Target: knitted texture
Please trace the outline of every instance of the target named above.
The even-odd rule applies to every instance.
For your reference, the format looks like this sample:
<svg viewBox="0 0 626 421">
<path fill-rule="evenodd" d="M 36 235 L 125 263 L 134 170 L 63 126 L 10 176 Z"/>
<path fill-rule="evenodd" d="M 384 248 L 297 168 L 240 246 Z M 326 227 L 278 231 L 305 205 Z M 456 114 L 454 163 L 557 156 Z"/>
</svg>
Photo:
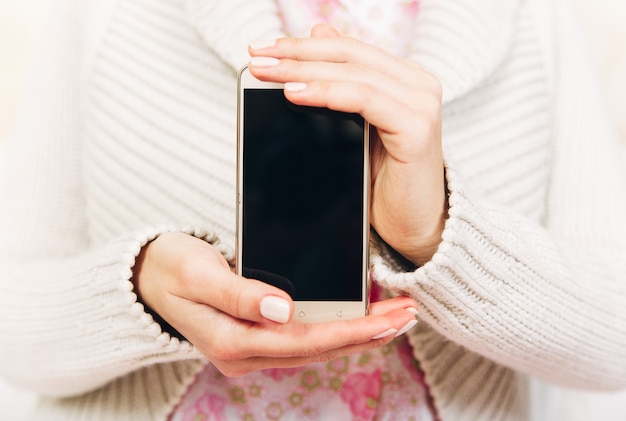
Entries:
<svg viewBox="0 0 626 421">
<path fill-rule="evenodd" d="M 43 56 L 38 62 L 10 153 L 0 209 L 0 372 L 12 382 L 44 394 L 39 418 L 50 420 L 108 419 L 123 420 L 164 420 L 205 362 L 197 350 L 163 332 L 136 300 L 130 280 L 135 259 L 143 244 L 166 230 L 181 230 L 216 244 L 231 259 L 234 242 L 236 72 L 247 62 L 247 42 L 281 36 L 281 23 L 273 0 L 119 0 L 106 24 L 94 27 L 80 10 L 102 5 L 67 1 L 69 13 L 58 13 Z M 607 120 L 587 62 L 579 55 L 582 41 L 562 0 L 423 0 L 409 57 L 440 77 L 444 90 L 444 145 L 451 206 L 441 245 L 431 262 L 411 272 L 381 243 L 375 249 L 373 275 L 383 285 L 418 299 L 423 320 L 409 337 L 425 374 L 441 419 L 446 420 L 521 420 L 526 418 L 526 377 L 530 375 L 571 386 L 610 389 L 626 386 L 626 164 L 626 153 Z"/>
</svg>

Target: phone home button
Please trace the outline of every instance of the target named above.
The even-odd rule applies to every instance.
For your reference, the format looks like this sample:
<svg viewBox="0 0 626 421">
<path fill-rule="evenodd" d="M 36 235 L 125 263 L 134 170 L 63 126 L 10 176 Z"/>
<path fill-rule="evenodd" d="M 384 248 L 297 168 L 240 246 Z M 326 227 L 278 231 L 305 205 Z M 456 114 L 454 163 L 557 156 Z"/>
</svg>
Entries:
<svg viewBox="0 0 626 421">
<path fill-rule="evenodd" d="M 304 311 L 300 311 L 298 315 L 300 317 L 298 318 L 302 318 L 306 317 L 306 313 Z"/>
<path fill-rule="evenodd" d="M 342 317 L 343 319 L 343 314 L 342 310 L 339 310 L 336 314 L 337 317 L 341 319 Z"/>
</svg>

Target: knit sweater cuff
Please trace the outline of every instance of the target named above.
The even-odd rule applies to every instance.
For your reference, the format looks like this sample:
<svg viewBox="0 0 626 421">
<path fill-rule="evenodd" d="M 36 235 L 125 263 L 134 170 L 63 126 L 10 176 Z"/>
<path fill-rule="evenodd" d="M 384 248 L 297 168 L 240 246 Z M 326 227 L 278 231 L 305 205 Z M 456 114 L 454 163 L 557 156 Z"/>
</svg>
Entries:
<svg viewBox="0 0 626 421">
<path fill-rule="evenodd" d="M 474 351 L 498 360 L 525 360 L 537 351 L 532 334 L 543 336 L 546 332 L 539 332 L 543 328 L 553 330 L 554 326 L 532 326 L 527 333 L 528 343 L 520 339 L 517 334 L 521 329 L 509 327 L 536 320 L 546 310 L 541 307 L 552 300 L 558 304 L 559 296 L 538 298 L 537 294 L 547 293 L 558 294 L 555 288 L 547 287 L 541 292 L 535 288 L 536 283 L 549 282 L 551 271 L 556 270 L 548 262 L 561 262 L 553 255 L 544 233 L 534 224 L 507 210 L 477 202 L 463 189 L 457 172 L 448 166 L 446 173 L 449 196 L 449 208 L 441 242 L 431 260 L 417 269 L 409 267 L 385 246 L 377 250 L 372 259 L 372 277 L 380 284 L 401 294 L 414 296 L 419 304 L 422 319 L 446 337 Z M 562 311 L 561 316 L 577 317 L 569 307 L 552 311 Z"/>
<path fill-rule="evenodd" d="M 132 281 L 132 270 L 136 260 L 143 247 L 163 234 L 170 232 L 178 232 L 187 234 L 193 236 L 213 245 L 230 263 L 233 260 L 232 251 L 222 245 L 216 235 L 201 228 L 187 227 L 162 226 L 149 229 L 145 233 L 140 233 L 138 238 L 139 244 L 139 251 L 134 255 L 133 264 L 130 269 L 131 273 L 130 283 L 134 290 L 134 284 Z M 143 306 L 143 311 L 152 317 L 152 321 L 151 326 L 158 325 L 163 334 L 169 335 L 169 340 L 175 344 L 177 340 L 185 343 L 189 343 L 185 337 L 157 313 L 143 302 L 136 292 L 137 302 Z"/>
<path fill-rule="evenodd" d="M 415 270 L 410 270 L 387 249 L 381 248 L 373 258 L 372 276 L 378 283 L 399 293 L 412 296 L 419 302 L 422 319 L 440 334 L 460 345 L 499 364 L 558 383 L 604 389 L 623 386 L 623 350 L 618 344 L 626 338 L 619 316 L 621 287 L 610 283 L 623 271 L 624 259 L 618 253 L 581 247 L 555 239 L 547 230 L 509 209 L 491 205 L 465 191 L 456 172 L 448 167 L 449 210 L 440 245 L 430 261 Z M 618 293 L 610 297 L 597 295 L 597 288 L 610 288 Z M 605 278 L 587 269 L 599 263 L 605 268 Z M 611 325 L 601 320 L 615 320 Z"/>
<path fill-rule="evenodd" d="M 106 261 L 99 267 L 95 269 L 96 278 L 104 278 L 115 276 L 115 271 L 119 270 L 119 275 L 124 286 L 130 293 L 129 298 L 131 302 L 131 314 L 137 317 L 140 322 L 140 326 L 144 326 L 146 330 L 157 342 L 162 344 L 169 350 L 176 349 L 188 353 L 190 345 L 182 336 L 139 300 L 132 281 L 134 264 L 143 247 L 165 233 L 174 232 L 184 233 L 195 237 L 214 245 L 228 260 L 233 259 L 229 251 L 221 245 L 216 235 L 201 228 L 194 227 L 156 226 L 134 234 L 131 239 L 121 261 L 121 268 L 114 263 Z"/>
<path fill-rule="evenodd" d="M 133 234 L 85 252 L 75 258 L 34 262 L 25 270 L 23 262 L 2 262 L 2 277 L 8 281 L 1 283 L 0 306 L 3 315 L 12 316 L 0 318 L 0 332 L 3 338 L 0 356 L 12 363 L 0 365 L 3 375 L 19 386 L 35 390 L 44 395 L 69 396 L 85 393 L 143 367 L 159 363 L 204 358 L 189 342 L 180 340 L 165 332 L 137 299 L 131 279 L 136 258 L 144 245 L 165 232 L 184 232 L 212 243 L 230 260 L 230 255 L 213 234 L 194 228 L 158 227 Z"/>
</svg>

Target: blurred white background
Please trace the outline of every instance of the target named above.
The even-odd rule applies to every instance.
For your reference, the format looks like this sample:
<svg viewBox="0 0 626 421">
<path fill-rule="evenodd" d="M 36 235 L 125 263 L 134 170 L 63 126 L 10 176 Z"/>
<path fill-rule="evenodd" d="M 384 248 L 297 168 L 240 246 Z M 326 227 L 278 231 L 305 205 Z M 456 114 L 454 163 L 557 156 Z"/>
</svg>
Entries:
<svg viewBox="0 0 626 421">
<path fill-rule="evenodd" d="M 53 0 L 0 0 L 0 142 L 5 141 L 9 136 L 18 101 L 24 84 L 25 71 L 36 47 L 38 35 Z"/>
<path fill-rule="evenodd" d="M 54 2 L 50 0 L 0 0 L 0 175 L 2 169 L 3 149 L 10 136 L 14 117 L 25 80 L 25 71 L 37 47 L 42 26 L 48 13 Z M 622 136 L 626 140 L 626 26 L 623 21 L 626 16 L 626 3 L 621 0 L 599 0 L 593 1 L 571 0 L 581 19 L 581 23 L 589 41 L 589 48 L 603 85 L 609 106 Z M 626 420 L 626 394 L 622 393 L 617 397 L 573 393 L 556 395 L 549 411 L 561 411 L 559 419 L 578 420 L 597 419 Z M 33 404 L 33 397 L 27 393 L 13 388 L 0 379 L 0 419 L 19 421 L 24 419 L 28 409 Z M 557 392 L 541 389 L 540 394 L 542 398 Z M 565 407 L 567 415 L 562 414 Z"/>
<path fill-rule="evenodd" d="M 38 38 L 47 15 L 53 3 L 53 0 L 0 0 L 0 178 L 2 174 L 4 149 L 10 135 L 19 100 L 25 81 L 25 72 L 36 48 Z M 34 402 L 34 397 L 30 394 L 7 385 L 5 381 L 0 378 L 0 419 L 4 420 L 21 421 L 27 419 L 28 413 Z"/>
</svg>

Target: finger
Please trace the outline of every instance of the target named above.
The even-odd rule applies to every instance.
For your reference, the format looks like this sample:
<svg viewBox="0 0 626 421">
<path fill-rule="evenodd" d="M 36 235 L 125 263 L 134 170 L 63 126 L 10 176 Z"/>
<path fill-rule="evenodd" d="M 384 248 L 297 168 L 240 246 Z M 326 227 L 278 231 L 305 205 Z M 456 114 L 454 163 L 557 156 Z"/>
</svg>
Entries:
<svg viewBox="0 0 626 421">
<path fill-rule="evenodd" d="M 289 101 L 299 105 L 322 107 L 344 112 L 357 113 L 364 117 L 369 123 L 375 126 L 384 142 L 385 149 L 397 162 L 406 164 L 436 157 L 439 153 L 437 136 L 440 131 L 438 115 L 440 108 L 440 104 L 437 99 L 427 95 L 420 96 L 420 100 L 432 108 L 417 111 L 387 93 L 370 86 L 348 82 L 313 82 L 303 85 L 285 84 L 285 95 Z"/>
<path fill-rule="evenodd" d="M 171 299 L 176 308 L 185 310 L 175 313 L 172 323 L 182 334 L 212 361 L 235 362 L 257 357 L 270 358 L 289 358 L 293 357 L 313 359 L 321 354 L 328 353 L 341 348 L 363 344 L 396 334 L 414 316 L 404 309 L 392 311 L 389 316 L 375 315 L 352 320 L 314 324 L 307 324 L 294 320 L 284 325 L 248 322 L 231 316 L 212 307 L 191 302 L 172 296 Z M 206 334 L 208 327 L 210 334 Z"/>
<path fill-rule="evenodd" d="M 205 264 L 206 256 L 196 256 L 189 252 L 185 259 L 181 264 L 181 278 L 184 291 L 180 291 L 178 295 L 193 301 L 211 306 L 236 318 L 254 322 L 270 322 L 285 323 L 290 320 L 293 313 L 293 301 L 285 291 L 258 280 L 244 278 L 232 272 L 228 267 L 220 266 L 209 266 Z"/>
<path fill-rule="evenodd" d="M 390 61 L 373 66 L 357 62 L 341 62 L 318 60 L 301 60 L 290 58 L 276 58 L 268 55 L 266 56 L 253 56 L 249 63 L 250 70 L 255 77 L 261 80 L 281 83 L 290 82 L 307 82 L 316 80 L 325 81 L 351 81 L 369 84 L 387 92 L 395 92 L 399 96 L 405 96 L 408 105 L 412 102 L 419 104 L 414 97 L 417 93 L 424 91 L 440 98 L 442 94 L 441 84 L 435 76 L 421 69 L 417 70 L 406 60 L 393 57 Z"/>
<path fill-rule="evenodd" d="M 392 335 L 378 340 L 372 340 L 366 343 L 355 345 L 351 345 L 326 352 L 315 356 L 307 357 L 285 357 L 281 358 L 267 357 L 253 357 L 240 361 L 211 361 L 224 375 L 231 377 L 238 377 L 256 371 L 272 368 L 281 368 L 279 369 L 302 367 L 311 364 L 328 362 L 342 357 L 364 352 L 381 346 L 392 341 L 395 337 Z"/>
<path fill-rule="evenodd" d="M 387 314 L 369 316 L 353 321 L 344 321 L 313 325 L 309 325 L 294 321 L 286 325 L 255 324 L 231 317 L 213 308 L 173 297 L 177 308 L 184 309 L 173 325 L 211 361 L 225 374 L 234 376 L 269 367 L 292 367 L 328 360 L 362 351 L 385 344 L 414 325 L 416 321 L 413 314 L 416 303 L 408 297 L 400 297 L 379 302 L 374 305 L 376 313 L 391 309 Z M 205 327 L 210 327 L 211 334 L 207 336 Z"/>
<path fill-rule="evenodd" d="M 299 105 L 330 108 L 338 111 L 358 113 L 376 127 L 383 138 L 387 150 L 396 161 L 406 163 L 437 155 L 440 151 L 425 146 L 434 146 L 438 144 L 438 135 L 440 131 L 441 91 L 437 84 L 427 81 L 422 84 L 427 88 L 407 85 L 374 70 L 348 64 L 309 62 L 299 62 L 291 60 L 274 61 L 272 66 L 257 65 L 257 60 L 252 57 L 250 69 L 258 79 L 285 83 L 285 95 L 292 102 Z"/>
<path fill-rule="evenodd" d="M 417 74 L 411 79 L 411 83 L 406 83 L 377 70 L 357 64 L 347 63 L 322 62 L 316 61 L 309 62 L 284 59 L 269 67 L 264 57 L 253 57 L 250 62 L 250 70 L 256 78 L 267 81 L 283 83 L 300 82 L 310 83 L 315 81 L 326 82 L 349 82 L 364 85 L 374 91 L 380 91 L 411 108 L 420 107 L 422 103 L 419 98 L 428 87 L 427 83 L 420 83 L 420 78 Z"/>
<path fill-rule="evenodd" d="M 249 47 L 249 52 L 252 57 L 261 56 L 271 57 L 279 59 L 289 59 L 299 61 L 314 61 L 357 64 L 367 68 L 375 69 L 380 72 L 388 75 L 405 83 L 411 83 L 415 76 L 416 72 L 426 73 L 420 66 L 409 60 L 398 58 L 382 49 L 362 42 L 350 37 L 313 37 L 309 38 L 284 38 L 276 40 L 273 44 L 265 42 L 261 44 L 252 43 Z"/>
<path fill-rule="evenodd" d="M 409 307 L 412 311 L 408 311 L 404 308 L 394 310 L 385 316 L 399 328 L 391 328 L 364 342 L 345 344 L 325 350 L 320 348 L 313 337 L 317 328 L 324 331 L 324 336 L 330 336 L 330 331 L 327 326 L 313 325 L 311 334 L 300 338 L 299 342 L 303 353 L 290 354 L 294 351 L 283 349 L 287 341 L 274 342 L 281 344 L 281 351 L 273 352 L 271 356 L 253 355 L 247 358 L 239 358 L 243 355 L 236 353 L 232 354 L 228 351 L 212 361 L 224 374 L 231 376 L 239 376 L 250 372 L 267 368 L 286 368 L 297 367 L 309 364 L 329 361 L 340 357 L 365 351 L 388 343 L 396 337 L 404 333 L 414 326 L 417 322 L 413 315 L 414 307 Z M 412 304 L 412 300 L 401 299 L 389 304 L 396 305 Z"/>
<path fill-rule="evenodd" d="M 258 280 L 245 278 L 229 272 L 220 280 L 214 278 L 210 294 L 205 294 L 207 304 L 238 319 L 256 322 L 266 322 L 287 323 L 293 315 L 293 302 L 291 298 L 285 291 Z"/>
<path fill-rule="evenodd" d="M 330 351 L 348 346 L 362 344 L 391 335 L 395 335 L 404 328 L 410 322 L 415 320 L 415 314 L 401 307 L 382 315 L 370 315 L 360 318 L 350 320 L 311 324 L 306 324 L 295 321 L 285 325 L 263 326 L 249 326 L 245 335 L 241 335 L 231 340 L 233 348 L 238 350 L 237 358 L 242 359 L 255 356 L 278 357 L 313 357 Z"/>
<path fill-rule="evenodd" d="M 400 296 L 392 298 L 383 300 L 371 303 L 369 307 L 369 314 L 374 315 L 384 315 L 392 311 L 401 309 L 406 310 L 410 312 L 415 315 L 417 315 L 418 309 L 418 305 L 416 301 L 409 297 L 403 296 Z"/>
</svg>

